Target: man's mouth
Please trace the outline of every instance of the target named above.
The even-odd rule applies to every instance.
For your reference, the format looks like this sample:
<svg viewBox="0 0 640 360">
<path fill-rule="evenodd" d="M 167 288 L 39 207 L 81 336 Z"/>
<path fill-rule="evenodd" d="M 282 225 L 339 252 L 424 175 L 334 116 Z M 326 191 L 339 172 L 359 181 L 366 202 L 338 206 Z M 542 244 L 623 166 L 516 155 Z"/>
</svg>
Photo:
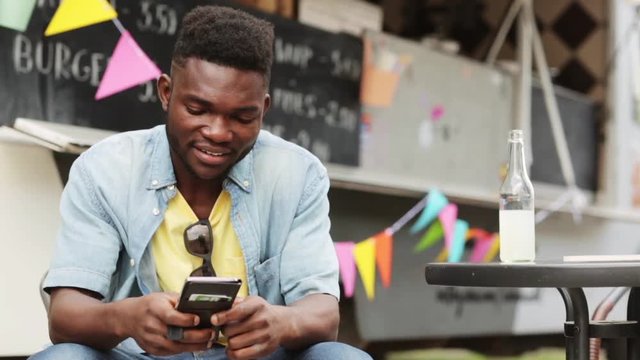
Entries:
<svg viewBox="0 0 640 360">
<path fill-rule="evenodd" d="M 196 156 L 201 162 L 209 166 L 217 166 L 225 164 L 229 159 L 233 151 L 226 149 L 222 149 L 208 148 L 197 146 L 194 147 Z"/>
<path fill-rule="evenodd" d="M 224 153 L 220 152 L 213 152 L 205 150 L 205 149 L 198 148 L 196 149 L 208 155 L 215 156 L 221 156 L 225 155 Z"/>
</svg>

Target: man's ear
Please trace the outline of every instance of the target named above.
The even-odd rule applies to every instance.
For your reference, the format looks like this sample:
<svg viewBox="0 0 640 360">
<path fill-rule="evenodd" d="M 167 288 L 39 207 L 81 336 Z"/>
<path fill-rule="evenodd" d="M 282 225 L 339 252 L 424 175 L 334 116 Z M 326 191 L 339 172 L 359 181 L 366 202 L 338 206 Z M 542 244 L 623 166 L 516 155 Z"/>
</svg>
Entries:
<svg viewBox="0 0 640 360">
<path fill-rule="evenodd" d="M 170 76 L 166 74 L 162 74 L 157 81 L 157 95 L 161 102 L 163 110 L 166 112 L 168 109 L 169 102 L 171 95 L 172 86 Z"/>
<path fill-rule="evenodd" d="M 270 94 L 268 93 L 266 93 L 264 99 L 263 116 L 269 110 L 271 101 Z"/>
</svg>

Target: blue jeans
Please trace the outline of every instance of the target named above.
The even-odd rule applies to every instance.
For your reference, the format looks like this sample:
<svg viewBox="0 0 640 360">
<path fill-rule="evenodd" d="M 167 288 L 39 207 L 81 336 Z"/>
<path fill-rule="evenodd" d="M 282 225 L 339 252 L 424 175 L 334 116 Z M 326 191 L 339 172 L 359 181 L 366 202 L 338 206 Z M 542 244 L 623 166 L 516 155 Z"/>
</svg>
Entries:
<svg viewBox="0 0 640 360">
<path fill-rule="evenodd" d="M 227 359 L 224 348 L 220 347 L 202 353 L 185 353 L 169 356 L 155 356 L 130 352 L 118 347 L 106 352 L 96 350 L 87 346 L 71 343 L 64 343 L 51 346 L 32 356 L 28 360 L 152 360 L 220 360 Z M 338 360 L 342 359 L 351 360 L 368 360 L 372 359 L 368 354 L 354 347 L 338 342 L 322 342 L 299 351 L 288 351 L 282 348 L 262 359 L 269 360 Z"/>
</svg>

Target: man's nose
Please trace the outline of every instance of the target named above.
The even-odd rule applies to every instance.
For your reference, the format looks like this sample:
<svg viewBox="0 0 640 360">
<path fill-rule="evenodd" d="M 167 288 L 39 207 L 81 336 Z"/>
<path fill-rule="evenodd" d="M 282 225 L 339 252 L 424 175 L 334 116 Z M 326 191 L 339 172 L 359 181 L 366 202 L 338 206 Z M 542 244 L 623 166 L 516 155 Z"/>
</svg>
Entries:
<svg viewBox="0 0 640 360">
<path fill-rule="evenodd" d="M 215 115 L 210 117 L 207 122 L 207 126 L 203 127 L 203 135 L 212 141 L 217 142 L 226 142 L 231 141 L 233 134 L 230 121 L 223 116 L 219 115 Z"/>
</svg>

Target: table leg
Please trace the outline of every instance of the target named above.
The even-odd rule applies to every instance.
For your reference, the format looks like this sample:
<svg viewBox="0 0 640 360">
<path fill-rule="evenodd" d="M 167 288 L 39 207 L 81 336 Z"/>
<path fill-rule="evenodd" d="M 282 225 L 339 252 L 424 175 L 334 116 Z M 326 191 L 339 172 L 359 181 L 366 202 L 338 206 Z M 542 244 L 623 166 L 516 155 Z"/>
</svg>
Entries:
<svg viewBox="0 0 640 360">
<path fill-rule="evenodd" d="M 565 331 L 566 343 L 566 358 L 570 360 L 574 359 L 579 360 L 588 360 L 589 356 L 589 336 L 588 332 L 589 322 L 588 305 L 582 288 L 558 288 L 565 304 L 566 314 L 566 321 L 574 321 L 573 332 L 569 334 Z"/>
<path fill-rule="evenodd" d="M 627 320 L 633 320 L 640 321 L 640 288 L 634 288 L 631 288 L 628 300 L 627 309 Z M 640 359 L 640 339 L 635 337 L 631 337 L 627 339 L 627 359 Z"/>
</svg>

